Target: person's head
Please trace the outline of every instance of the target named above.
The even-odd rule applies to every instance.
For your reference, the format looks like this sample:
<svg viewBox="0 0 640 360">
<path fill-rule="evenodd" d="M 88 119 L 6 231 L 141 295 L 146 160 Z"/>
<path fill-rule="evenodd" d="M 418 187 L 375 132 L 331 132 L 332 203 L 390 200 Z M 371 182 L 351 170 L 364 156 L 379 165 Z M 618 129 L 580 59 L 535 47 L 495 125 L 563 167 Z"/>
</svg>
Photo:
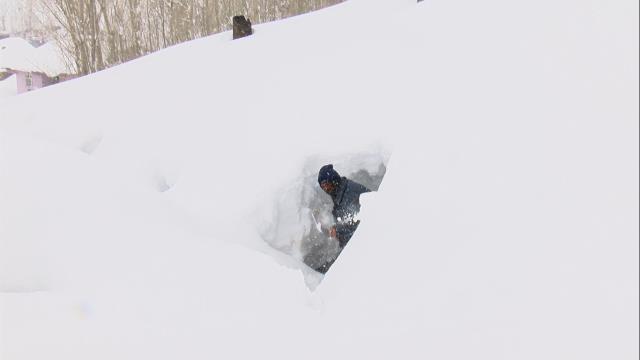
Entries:
<svg viewBox="0 0 640 360">
<path fill-rule="evenodd" d="M 327 165 L 323 166 L 320 170 L 318 174 L 318 182 L 320 186 L 325 192 L 329 194 L 333 194 L 337 189 L 339 185 L 341 178 L 337 171 L 334 170 L 332 163 Z"/>
</svg>

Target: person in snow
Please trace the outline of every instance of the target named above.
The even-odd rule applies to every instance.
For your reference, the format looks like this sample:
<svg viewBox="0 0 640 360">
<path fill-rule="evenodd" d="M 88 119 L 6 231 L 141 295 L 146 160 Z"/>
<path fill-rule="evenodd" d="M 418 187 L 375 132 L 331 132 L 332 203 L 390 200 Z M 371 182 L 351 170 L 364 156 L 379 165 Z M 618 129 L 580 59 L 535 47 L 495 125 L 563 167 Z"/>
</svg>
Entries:
<svg viewBox="0 0 640 360">
<path fill-rule="evenodd" d="M 328 164 L 321 168 L 318 175 L 318 182 L 320 186 L 331 198 L 333 202 L 332 214 L 334 218 L 334 224 L 329 230 L 329 236 L 338 240 L 341 249 L 345 247 L 360 223 L 356 216 L 360 210 L 359 197 L 363 193 L 372 191 L 360 184 L 339 175 L 337 171 L 333 169 L 333 164 Z"/>
</svg>

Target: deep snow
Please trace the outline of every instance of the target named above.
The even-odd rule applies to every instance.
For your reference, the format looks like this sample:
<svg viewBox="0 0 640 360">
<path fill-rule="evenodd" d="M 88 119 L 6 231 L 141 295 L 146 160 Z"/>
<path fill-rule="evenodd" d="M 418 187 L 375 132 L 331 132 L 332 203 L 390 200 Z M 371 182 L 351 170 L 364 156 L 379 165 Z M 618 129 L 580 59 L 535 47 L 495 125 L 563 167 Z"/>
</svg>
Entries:
<svg viewBox="0 0 640 360">
<path fill-rule="evenodd" d="M 228 33 L 186 43 L 91 76 L 0 100 L 0 351 L 3 359 L 275 358 L 528 359 L 635 359 L 638 355 L 638 3 L 633 1 L 432 1 L 353 0 L 318 12 L 256 27 L 256 35 L 232 42 Z M 362 197 L 361 227 L 317 289 L 311 292 L 303 280 L 300 262 L 266 244 L 265 239 L 289 247 L 292 238 L 264 230 L 284 219 L 284 234 L 295 234 L 301 223 L 289 221 L 288 191 L 313 176 L 319 164 L 360 159 L 376 156 L 388 166 L 380 191 Z M 307 283 L 315 286 L 320 279 L 307 274 Z"/>
</svg>

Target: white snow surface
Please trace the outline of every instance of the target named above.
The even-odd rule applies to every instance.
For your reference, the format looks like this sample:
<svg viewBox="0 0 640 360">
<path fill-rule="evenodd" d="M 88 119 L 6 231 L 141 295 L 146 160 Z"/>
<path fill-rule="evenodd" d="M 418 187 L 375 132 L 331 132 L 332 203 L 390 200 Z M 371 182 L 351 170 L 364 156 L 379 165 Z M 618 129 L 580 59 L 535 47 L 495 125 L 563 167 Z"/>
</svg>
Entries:
<svg viewBox="0 0 640 360">
<path fill-rule="evenodd" d="M 1 359 L 252 359 L 638 359 L 638 1 L 543 0 L 534 2 L 450 0 L 444 1 L 353 0 L 314 13 L 256 27 L 255 35 L 232 42 L 230 32 L 183 44 L 102 72 L 16 97 L 0 99 L 0 353 Z M 361 227 L 314 292 L 304 283 L 318 284 L 296 259 L 266 245 L 261 229 L 279 219 L 281 234 L 296 234 L 298 223 L 277 217 L 292 210 L 282 196 L 326 163 L 344 164 L 336 170 L 348 172 L 349 159 L 360 159 L 380 157 L 389 167 L 379 192 L 362 195 Z M 282 245 L 293 240 L 276 236 Z"/>
<path fill-rule="evenodd" d="M 2 98 L 12 96 L 17 94 L 17 83 L 16 76 L 12 75 L 7 78 L 3 80 L 0 81 L 0 98 Z"/>
</svg>

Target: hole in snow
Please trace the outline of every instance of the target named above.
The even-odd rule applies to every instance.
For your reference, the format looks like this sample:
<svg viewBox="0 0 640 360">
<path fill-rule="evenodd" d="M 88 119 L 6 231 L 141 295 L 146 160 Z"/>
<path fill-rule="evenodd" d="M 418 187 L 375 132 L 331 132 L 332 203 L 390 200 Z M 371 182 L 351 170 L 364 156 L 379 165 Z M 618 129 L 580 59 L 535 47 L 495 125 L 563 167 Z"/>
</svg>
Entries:
<svg viewBox="0 0 640 360">
<path fill-rule="evenodd" d="M 358 241 L 357 236 L 353 237 L 360 222 L 365 220 L 358 218 L 361 198 L 369 196 L 368 192 L 378 190 L 386 171 L 387 156 L 379 153 L 370 153 L 342 157 L 337 159 L 310 159 L 303 168 L 302 176 L 278 193 L 273 209 L 259 230 L 262 237 L 270 246 L 292 257 L 305 264 L 303 274 L 308 285 L 312 288 L 316 286 L 338 257 L 342 250 L 351 241 Z M 325 187 L 331 195 L 321 188 L 318 180 L 331 180 L 333 187 Z M 320 168 L 326 171 L 323 175 L 319 175 Z M 332 169 L 324 166 L 332 163 Z"/>
</svg>

